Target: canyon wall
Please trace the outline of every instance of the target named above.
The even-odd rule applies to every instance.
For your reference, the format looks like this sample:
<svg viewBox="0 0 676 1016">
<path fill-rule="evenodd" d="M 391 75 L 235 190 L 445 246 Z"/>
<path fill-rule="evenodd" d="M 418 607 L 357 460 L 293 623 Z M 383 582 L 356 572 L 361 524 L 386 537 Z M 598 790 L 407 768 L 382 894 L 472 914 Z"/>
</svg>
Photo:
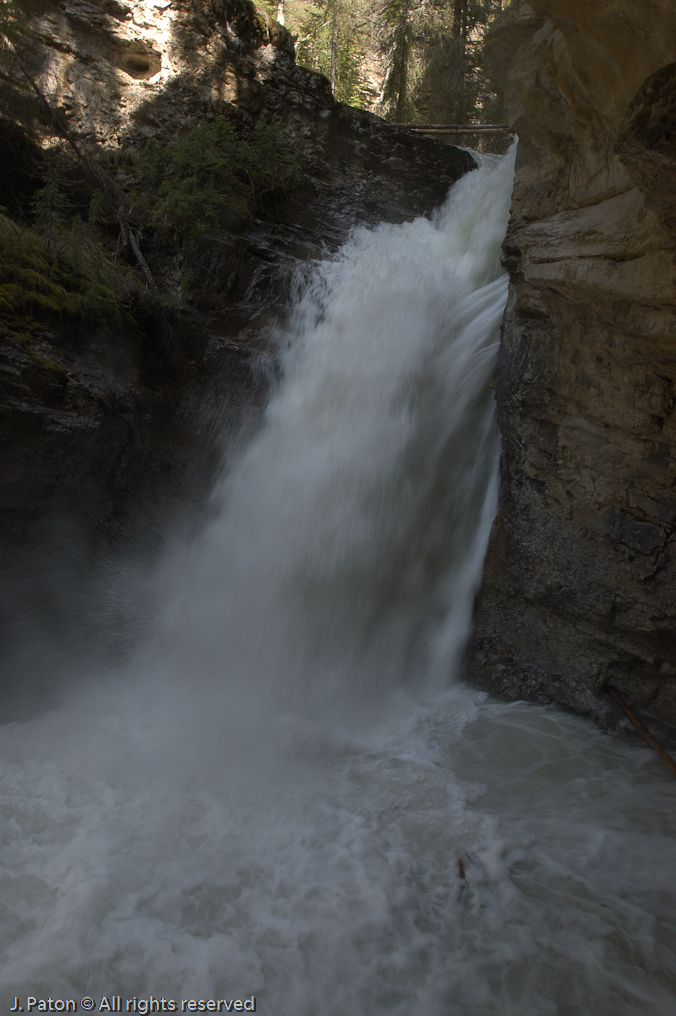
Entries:
<svg viewBox="0 0 676 1016">
<path fill-rule="evenodd" d="M 505 101 L 519 144 L 513 207 L 503 255 L 512 280 L 495 386 L 503 444 L 500 512 L 493 528 L 470 668 L 476 684 L 505 696 L 562 703 L 609 727 L 618 724 L 619 711 L 602 691 L 609 684 L 668 728 L 676 725 L 676 6 L 671 0 L 516 0 L 494 25 L 488 52 L 493 78 Z"/>
</svg>

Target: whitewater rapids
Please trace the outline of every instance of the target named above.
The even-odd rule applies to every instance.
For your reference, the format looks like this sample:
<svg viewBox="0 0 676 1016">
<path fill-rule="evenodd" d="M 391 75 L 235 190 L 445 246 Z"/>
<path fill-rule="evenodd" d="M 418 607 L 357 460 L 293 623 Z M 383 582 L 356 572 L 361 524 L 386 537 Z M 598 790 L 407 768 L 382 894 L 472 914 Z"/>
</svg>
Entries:
<svg viewBox="0 0 676 1016">
<path fill-rule="evenodd" d="M 256 1011 L 274 1016 L 588 1016 L 673 1016 L 676 993 L 675 865 L 676 787 L 651 753 L 615 742 L 575 717 L 533 706 L 493 704 L 458 679 L 497 495 L 499 442 L 490 387 L 507 287 L 499 259 L 512 190 L 513 154 L 488 159 L 456 185 L 434 219 L 357 232 L 337 257 L 318 265 L 300 293 L 286 333 L 279 336 L 285 371 L 262 428 L 214 494 L 214 519 L 199 539 L 172 551 L 156 572 L 161 601 L 153 631 L 123 671 L 87 674 L 58 707 L 34 720 L 1 727 L 0 982 L 5 999 L 101 997 L 191 999 L 256 998 Z"/>
</svg>

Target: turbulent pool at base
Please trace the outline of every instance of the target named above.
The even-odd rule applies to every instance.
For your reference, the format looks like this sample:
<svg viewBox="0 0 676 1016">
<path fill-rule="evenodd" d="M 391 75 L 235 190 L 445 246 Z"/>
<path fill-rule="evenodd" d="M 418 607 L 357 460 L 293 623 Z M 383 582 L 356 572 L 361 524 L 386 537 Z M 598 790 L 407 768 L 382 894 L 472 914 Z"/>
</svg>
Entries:
<svg viewBox="0 0 676 1016">
<path fill-rule="evenodd" d="M 676 996 L 675 866 L 676 784 L 651 753 L 613 741 L 578 718 L 534 706 L 493 704 L 457 679 L 496 499 L 499 443 L 489 385 L 507 288 L 498 260 L 511 194 L 513 153 L 461 179 L 433 220 L 357 232 L 337 258 L 317 265 L 299 295 L 282 347 L 286 369 L 261 429 L 214 495 L 213 520 L 199 539 L 172 551 L 156 572 L 162 600 L 152 634 L 124 670 L 86 675 L 56 709 L 31 721 L 1 727 L 0 981 L 4 998 L 110 996 L 180 999 L 256 998 L 256 1011 L 274 1016 L 417 1015 L 434 1016 L 672 1015 Z"/>
</svg>

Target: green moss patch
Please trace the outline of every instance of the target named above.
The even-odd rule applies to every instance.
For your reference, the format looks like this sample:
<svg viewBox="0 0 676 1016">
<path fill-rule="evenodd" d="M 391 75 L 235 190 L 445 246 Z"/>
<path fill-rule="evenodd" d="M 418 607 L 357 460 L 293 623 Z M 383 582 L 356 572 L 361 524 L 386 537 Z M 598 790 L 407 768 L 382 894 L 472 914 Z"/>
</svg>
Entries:
<svg viewBox="0 0 676 1016">
<path fill-rule="evenodd" d="M 21 341 L 33 335 L 45 322 L 70 318 L 93 323 L 103 322 L 117 324 L 129 315 L 132 303 L 140 294 L 142 288 L 133 271 L 123 264 L 117 263 L 89 227 L 78 219 L 54 224 L 49 238 L 43 236 L 35 229 L 18 223 L 0 212 L 0 326 L 5 333 Z"/>
</svg>

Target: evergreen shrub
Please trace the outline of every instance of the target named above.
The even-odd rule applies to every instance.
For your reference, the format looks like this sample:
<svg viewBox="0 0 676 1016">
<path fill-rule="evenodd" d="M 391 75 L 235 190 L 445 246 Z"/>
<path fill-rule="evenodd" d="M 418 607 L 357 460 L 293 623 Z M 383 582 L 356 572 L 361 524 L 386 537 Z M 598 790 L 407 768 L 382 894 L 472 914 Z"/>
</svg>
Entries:
<svg viewBox="0 0 676 1016">
<path fill-rule="evenodd" d="M 198 236 L 210 229 L 240 230 L 245 226 L 253 211 L 271 198 L 281 196 L 299 182 L 304 161 L 302 151 L 293 149 L 284 136 L 281 126 L 274 123 L 259 123 L 247 138 L 238 137 L 229 121 L 223 117 L 197 124 L 175 138 L 167 145 L 151 142 L 140 150 L 137 166 L 140 178 L 140 203 L 144 205 L 146 222 L 164 234 Z"/>
</svg>

